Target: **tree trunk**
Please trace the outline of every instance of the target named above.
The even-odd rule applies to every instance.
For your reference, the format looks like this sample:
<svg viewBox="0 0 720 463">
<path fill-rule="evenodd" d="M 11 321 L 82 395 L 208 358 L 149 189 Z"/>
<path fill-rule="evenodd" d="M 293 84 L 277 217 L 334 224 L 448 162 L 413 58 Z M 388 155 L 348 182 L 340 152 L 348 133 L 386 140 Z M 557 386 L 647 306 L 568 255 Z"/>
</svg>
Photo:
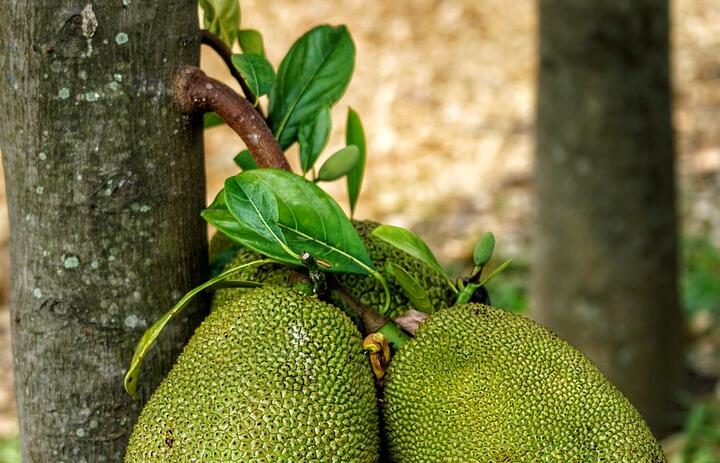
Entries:
<svg viewBox="0 0 720 463">
<path fill-rule="evenodd" d="M 23 462 L 121 462 L 129 434 L 143 401 L 132 401 L 123 389 L 123 377 L 141 333 L 204 275 L 207 261 L 205 227 L 199 216 L 205 194 L 200 120 L 185 119 L 173 107 L 170 91 L 173 74 L 180 65 L 199 63 L 199 44 L 195 0 L 122 0 L 93 3 L 89 0 L 10 0 L 4 2 L 0 33 L 0 143 L 3 153 L 10 218 L 12 275 L 11 314 L 15 376 Z M 141 393 L 144 400 L 160 381 L 194 327 L 201 312 L 197 307 L 190 319 L 173 322 L 144 364 Z"/>
<path fill-rule="evenodd" d="M 536 172 L 538 224 L 533 273 L 534 317 L 590 356 L 640 410 L 657 434 L 667 431 L 680 368 L 681 319 L 677 285 L 677 243 L 674 174 L 674 139 L 671 118 L 671 90 L 669 73 L 668 10 L 667 1 L 641 0 L 630 2 L 586 2 L 575 0 L 540 0 L 540 70 L 537 124 L 537 161 Z"/>
</svg>

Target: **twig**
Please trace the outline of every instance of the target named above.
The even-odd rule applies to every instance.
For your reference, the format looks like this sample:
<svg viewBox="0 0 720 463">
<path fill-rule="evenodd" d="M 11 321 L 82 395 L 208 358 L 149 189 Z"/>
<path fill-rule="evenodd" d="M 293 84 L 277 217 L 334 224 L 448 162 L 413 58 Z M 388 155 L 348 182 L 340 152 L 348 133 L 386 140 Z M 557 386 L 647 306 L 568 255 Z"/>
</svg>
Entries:
<svg viewBox="0 0 720 463">
<path fill-rule="evenodd" d="M 232 63 L 232 50 L 220 39 L 212 33 L 206 30 L 201 30 L 201 42 L 214 50 L 222 59 L 232 75 L 239 84 L 246 99 L 254 103 L 255 97 L 245 80 Z M 264 115 L 261 108 L 258 106 L 255 108 L 260 114 L 264 119 Z"/>
<path fill-rule="evenodd" d="M 221 82 L 208 76 L 201 70 L 195 67 L 189 66 L 184 68 L 178 73 L 174 83 L 174 99 L 183 113 L 215 111 L 244 141 L 259 167 L 271 167 L 290 171 L 291 169 L 283 151 L 265 121 L 255 109 L 249 101 Z"/>
</svg>

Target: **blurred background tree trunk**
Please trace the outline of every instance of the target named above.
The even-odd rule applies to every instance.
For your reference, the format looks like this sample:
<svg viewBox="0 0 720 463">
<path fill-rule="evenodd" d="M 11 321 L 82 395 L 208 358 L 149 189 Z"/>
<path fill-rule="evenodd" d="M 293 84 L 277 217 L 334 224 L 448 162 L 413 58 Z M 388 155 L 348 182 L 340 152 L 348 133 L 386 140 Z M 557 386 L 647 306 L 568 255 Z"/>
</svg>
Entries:
<svg viewBox="0 0 720 463">
<path fill-rule="evenodd" d="M 537 233 L 532 282 L 535 318 L 590 356 L 607 376 L 631 399 L 659 435 L 667 432 L 680 374 L 682 328 L 677 285 L 677 224 L 675 204 L 674 138 L 671 117 L 671 90 L 669 70 L 668 1 L 652 0 L 620 2 L 561 0 L 540 0 L 540 70 L 537 118 Z"/>
<path fill-rule="evenodd" d="M 2 149 L 9 206 L 12 275 L 11 312 L 15 381 L 24 462 L 121 462 L 129 434 L 143 401 L 133 401 L 123 390 L 123 377 L 139 337 L 180 295 L 203 279 L 207 260 L 205 226 L 198 215 L 205 202 L 201 120 L 189 121 L 174 110 L 169 89 L 177 66 L 199 62 L 196 0 L 163 0 L 96 2 L 81 0 L 8 1 L 4 2 L 0 33 L 0 145 Z M 144 398 L 159 383 L 195 325 L 197 316 L 171 324 L 145 364 L 141 391 Z"/>
</svg>

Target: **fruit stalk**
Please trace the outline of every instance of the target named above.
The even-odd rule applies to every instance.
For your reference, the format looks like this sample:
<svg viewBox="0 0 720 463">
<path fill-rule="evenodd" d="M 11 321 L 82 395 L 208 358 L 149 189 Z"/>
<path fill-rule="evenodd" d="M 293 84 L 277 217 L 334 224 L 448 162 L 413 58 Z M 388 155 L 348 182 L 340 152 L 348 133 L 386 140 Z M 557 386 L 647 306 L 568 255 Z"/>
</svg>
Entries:
<svg viewBox="0 0 720 463">
<path fill-rule="evenodd" d="M 358 301 L 343 288 L 335 277 L 331 281 L 330 297 L 338 301 L 344 306 L 353 312 L 362 320 L 364 327 L 364 335 L 366 335 L 377 332 L 384 334 L 395 349 L 400 348 L 410 337 L 394 322 L 389 318 L 381 314 L 372 308 L 364 305 Z"/>
<path fill-rule="evenodd" d="M 174 83 L 173 95 L 176 103 L 182 112 L 186 113 L 215 111 L 244 141 L 259 167 L 264 168 L 268 167 L 282 169 L 290 171 L 291 169 L 283 151 L 265 121 L 258 113 L 250 102 L 223 83 L 206 75 L 201 69 L 191 66 L 187 66 L 178 73 Z"/>
</svg>

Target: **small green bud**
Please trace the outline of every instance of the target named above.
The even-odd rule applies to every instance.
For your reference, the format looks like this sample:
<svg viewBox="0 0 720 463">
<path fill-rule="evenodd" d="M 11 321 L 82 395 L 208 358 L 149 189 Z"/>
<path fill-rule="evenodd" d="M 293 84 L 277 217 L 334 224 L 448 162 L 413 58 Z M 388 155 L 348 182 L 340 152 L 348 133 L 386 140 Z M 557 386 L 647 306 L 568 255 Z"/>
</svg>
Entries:
<svg viewBox="0 0 720 463">
<path fill-rule="evenodd" d="M 477 267 L 482 267 L 490 261 L 495 247 L 495 236 L 490 232 L 485 232 L 476 244 L 473 255 L 474 265 Z"/>
</svg>

